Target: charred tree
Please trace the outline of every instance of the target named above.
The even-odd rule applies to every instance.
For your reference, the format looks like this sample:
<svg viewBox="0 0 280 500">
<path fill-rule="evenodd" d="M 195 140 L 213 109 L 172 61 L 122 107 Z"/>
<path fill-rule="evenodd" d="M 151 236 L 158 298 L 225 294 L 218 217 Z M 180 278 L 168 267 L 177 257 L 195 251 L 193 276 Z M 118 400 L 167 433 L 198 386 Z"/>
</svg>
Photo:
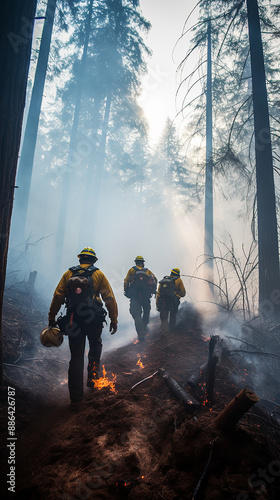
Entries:
<svg viewBox="0 0 280 500">
<path fill-rule="evenodd" d="M 200 406 L 200 404 L 195 398 L 185 391 L 171 375 L 163 369 L 161 369 L 161 373 L 165 382 L 166 382 L 168 386 L 175 396 L 180 400 L 181 400 L 185 408 L 188 412 L 192 412 L 198 410 Z"/>
<path fill-rule="evenodd" d="M 258 396 L 250 388 L 246 387 L 239 393 L 235 397 L 218 416 L 214 420 L 216 426 L 223 430 L 228 430 L 232 429 L 235 425 L 255 403 L 259 401 Z"/>
<path fill-rule="evenodd" d="M 0 70 L 1 74 L 0 85 L 0 113 L 1 117 L 0 132 L 0 168 L 1 182 L 0 191 L 1 195 L 0 228 L 0 248 L 1 270 L 0 299 L 0 329 L 2 324 L 2 310 L 8 248 L 15 182 L 25 100 L 32 41 L 33 27 L 36 5 L 36 0 L 2 0 L 1 5 L 0 32 Z M 2 335 L 0 331 L 0 380 L 1 386 L 3 381 L 2 356 Z"/>
<path fill-rule="evenodd" d="M 256 171 L 257 189 L 258 235 L 259 265 L 259 303 L 260 307 L 265 305 L 264 301 L 271 300 L 271 294 L 280 289 L 279 274 L 279 259 L 277 225 L 275 198 L 275 192 L 273 172 L 273 163 L 270 126 L 263 51 L 258 6 L 257 0 L 247 0 L 247 5 L 251 62 L 252 83 L 253 91 L 253 103 Z"/>
<path fill-rule="evenodd" d="M 42 34 L 39 54 L 34 81 L 29 109 L 18 169 L 17 182 L 19 188 L 15 198 L 15 210 L 16 222 L 23 232 L 26 225 L 27 214 L 35 151 L 38 131 L 42 100 L 47 70 L 50 47 L 56 6 L 56 0 L 48 0 L 46 11 L 46 17 Z"/>
</svg>

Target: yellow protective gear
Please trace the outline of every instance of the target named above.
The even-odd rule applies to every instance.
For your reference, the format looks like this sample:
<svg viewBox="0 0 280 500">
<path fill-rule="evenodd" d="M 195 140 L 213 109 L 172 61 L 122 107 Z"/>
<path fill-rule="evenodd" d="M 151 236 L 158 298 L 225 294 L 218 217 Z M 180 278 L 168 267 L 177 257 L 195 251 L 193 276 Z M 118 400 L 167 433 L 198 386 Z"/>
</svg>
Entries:
<svg viewBox="0 0 280 500">
<path fill-rule="evenodd" d="M 171 276 L 176 276 L 180 277 L 180 269 L 178 268 L 173 268 L 170 273 Z"/>
<path fill-rule="evenodd" d="M 136 271 L 135 270 L 134 268 L 130 268 L 124 280 L 124 289 L 125 291 L 127 287 Z M 149 276 L 154 276 L 155 279 L 157 280 L 157 279 L 153 273 L 148 269 L 147 268 L 146 273 Z M 144 268 L 142 267 L 137 265 L 136 267 L 140 270 Z"/>
<path fill-rule="evenodd" d="M 135 258 L 135 262 L 138 261 L 140 261 L 145 262 L 144 258 L 142 256 L 138 256 Z"/>
<path fill-rule="evenodd" d="M 42 344 L 46 347 L 58 347 L 62 344 L 63 340 L 63 336 L 60 332 L 59 328 L 55 327 L 49 327 L 43 329 L 40 335 L 40 340 Z"/>
<path fill-rule="evenodd" d="M 186 295 L 186 291 L 182 280 L 181 278 L 177 278 L 175 281 L 175 296 L 178 296 L 176 297 L 181 298 L 185 296 Z M 160 295 L 160 286 L 159 286 L 157 291 L 156 300 L 156 305 L 160 304 L 159 303 Z"/>
<path fill-rule="evenodd" d="M 98 258 L 97 259 L 96 254 L 94 250 L 90 247 L 85 247 L 77 257 L 79 258 L 84 255 L 90 256 L 95 258 L 97 262 Z"/>
<path fill-rule="evenodd" d="M 92 275 L 93 285 L 95 293 L 94 292 L 93 298 L 95 298 L 102 303 L 99 294 L 104 302 L 109 314 L 109 317 L 112 323 L 117 324 L 118 309 L 114 294 L 110 285 L 107 279 L 103 273 L 99 270 L 94 271 Z M 67 284 L 68 280 L 72 277 L 73 273 L 71 270 L 67 270 L 63 275 L 60 281 L 55 290 L 49 312 L 49 321 L 54 320 L 62 304 L 64 303 L 67 292 Z M 81 264 L 81 268 L 86 268 L 90 266 L 90 264 Z"/>
</svg>

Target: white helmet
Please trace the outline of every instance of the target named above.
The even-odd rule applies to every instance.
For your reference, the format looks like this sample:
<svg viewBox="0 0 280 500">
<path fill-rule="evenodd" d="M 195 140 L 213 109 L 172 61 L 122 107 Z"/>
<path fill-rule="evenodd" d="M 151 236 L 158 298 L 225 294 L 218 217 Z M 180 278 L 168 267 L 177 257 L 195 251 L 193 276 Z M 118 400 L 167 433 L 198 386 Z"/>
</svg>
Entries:
<svg viewBox="0 0 280 500">
<path fill-rule="evenodd" d="M 62 344 L 63 340 L 63 336 L 60 332 L 60 329 L 56 327 L 48 327 L 43 329 L 40 335 L 40 340 L 43 346 L 48 347 L 58 347 Z"/>
</svg>

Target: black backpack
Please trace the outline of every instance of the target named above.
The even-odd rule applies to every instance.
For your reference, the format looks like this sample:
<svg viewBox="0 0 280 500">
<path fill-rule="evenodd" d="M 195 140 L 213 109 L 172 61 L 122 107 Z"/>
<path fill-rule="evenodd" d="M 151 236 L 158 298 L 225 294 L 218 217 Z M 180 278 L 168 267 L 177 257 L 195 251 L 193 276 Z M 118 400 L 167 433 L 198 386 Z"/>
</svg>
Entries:
<svg viewBox="0 0 280 500">
<path fill-rule="evenodd" d="M 134 298 L 132 297 L 138 296 L 138 294 L 142 292 L 146 292 L 149 294 L 155 294 L 156 292 L 157 281 L 153 275 L 147 275 L 146 272 L 149 268 L 142 268 L 140 269 L 136 266 L 132 266 L 135 272 L 132 276 L 128 285 L 125 292 L 125 296 L 129 298 Z"/>
<path fill-rule="evenodd" d="M 164 278 L 159 282 L 160 286 L 160 290 L 159 288 L 160 294 L 160 298 L 163 298 L 174 297 L 176 288 L 175 282 L 177 278 L 177 277 L 168 276 L 164 276 Z"/>
<path fill-rule="evenodd" d="M 70 335 L 76 334 L 87 326 L 101 326 L 105 320 L 106 312 L 99 301 L 92 297 L 95 293 L 93 282 L 92 275 L 98 268 L 91 266 L 87 268 L 84 268 L 80 266 L 76 266 L 69 269 L 73 274 L 67 283 L 66 305 L 67 309 L 66 316 L 62 317 L 58 323 L 63 333 Z"/>
<path fill-rule="evenodd" d="M 134 275 L 132 276 L 131 285 L 132 287 L 136 289 L 145 290 L 149 291 L 151 294 L 156 292 L 156 288 L 157 282 L 154 276 L 146 274 L 147 269 L 149 268 L 142 268 L 140 269 L 136 266 L 132 266 L 135 271 Z"/>
</svg>

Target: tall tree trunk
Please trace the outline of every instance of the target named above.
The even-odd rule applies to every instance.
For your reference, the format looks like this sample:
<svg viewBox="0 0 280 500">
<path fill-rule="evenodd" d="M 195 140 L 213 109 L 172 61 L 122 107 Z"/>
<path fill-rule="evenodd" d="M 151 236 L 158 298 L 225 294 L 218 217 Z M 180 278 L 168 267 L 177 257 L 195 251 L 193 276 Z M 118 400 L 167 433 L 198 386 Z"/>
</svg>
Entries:
<svg viewBox="0 0 280 500">
<path fill-rule="evenodd" d="M 83 203 L 81 213 L 81 221 L 79 235 L 79 241 L 83 241 L 85 236 L 85 227 L 89 228 L 92 234 L 92 230 L 91 226 L 93 218 L 92 215 L 92 201 L 94 188 L 94 184 L 95 170 L 97 167 L 96 163 L 91 161 L 93 159 L 95 160 L 97 156 L 98 146 L 98 133 L 100 129 L 101 111 L 101 106 L 103 98 L 100 93 L 94 100 L 93 121 L 94 127 L 91 140 L 92 147 L 91 154 L 90 162 L 88 166 L 86 177 L 84 190 Z"/>
<path fill-rule="evenodd" d="M 264 307 L 269 300 L 268 306 L 271 312 L 271 306 L 276 307 L 273 303 L 273 295 L 278 293 L 280 288 L 279 271 L 279 264 L 278 241 L 274 183 L 272 149 L 265 72 L 262 41 L 257 0 L 247 0 L 247 4 L 252 78 L 255 146 L 257 193 L 258 229 L 259 273 L 259 304 L 260 308 Z"/>
<path fill-rule="evenodd" d="M 1 5 L 0 32 L 0 114 L 1 118 L 0 129 L 0 175 L 1 179 L 0 190 L 0 256 L 1 270 L 0 293 L 0 381 L 1 387 L 3 382 L 2 345 L 2 312 L 4 288 L 6 274 L 7 254 L 15 184 L 16 170 L 19 150 L 28 74 L 32 41 L 33 25 L 37 0 L 2 0 Z"/>
<path fill-rule="evenodd" d="M 79 79 L 77 87 L 76 101 L 73 122 L 70 137 L 69 149 L 68 154 L 66 168 L 62 182 L 62 190 L 59 213 L 55 247 L 57 272 L 61 272 L 62 256 L 66 230 L 67 214 L 70 188 L 73 169 L 73 159 L 75 164 L 75 159 L 79 158 L 80 154 L 77 148 L 77 134 L 79 122 L 81 103 L 86 67 L 88 46 L 92 16 L 93 0 L 89 0 L 88 7 L 85 30 L 85 36 L 80 68 Z"/>
<path fill-rule="evenodd" d="M 102 127 L 102 131 L 98 153 L 97 164 L 95 176 L 94 187 L 94 206 L 95 214 L 94 218 L 97 222 L 100 203 L 100 199 L 102 184 L 102 180 L 104 171 L 104 167 L 106 158 L 106 146 L 108 134 L 109 126 L 109 121 L 111 108 L 112 98 L 112 92 L 110 89 L 107 96 L 105 109 L 103 122 Z M 95 230 L 96 233 L 96 227 Z"/>
<path fill-rule="evenodd" d="M 205 187 L 205 224 L 204 247 L 205 256 L 210 258 L 208 266 L 211 275 L 209 278 L 211 282 L 213 279 L 213 259 L 212 261 L 213 253 L 213 165 L 212 142 L 212 68 L 211 45 L 211 24 L 209 20 L 208 24 L 207 37 L 207 79 L 206 102 L 206 164 Z"/>
<path fill-rule="evenodd" d="M 49 55 L 53 27 L 56 5 L 56 0 L 48 0 L 46 11 L 46 17 L 42 34 L 39 54 L 34 81 L 24 137 L 22 147 L 18 169 L 17 184 L 19 188 L 16 194 L 15 201 L 15 205 L 16 229 L 20 228 L 23 233 L 26 225 L 27 214 L 32 174 L 37 137 L 41 108 Z"/>
</svg>

